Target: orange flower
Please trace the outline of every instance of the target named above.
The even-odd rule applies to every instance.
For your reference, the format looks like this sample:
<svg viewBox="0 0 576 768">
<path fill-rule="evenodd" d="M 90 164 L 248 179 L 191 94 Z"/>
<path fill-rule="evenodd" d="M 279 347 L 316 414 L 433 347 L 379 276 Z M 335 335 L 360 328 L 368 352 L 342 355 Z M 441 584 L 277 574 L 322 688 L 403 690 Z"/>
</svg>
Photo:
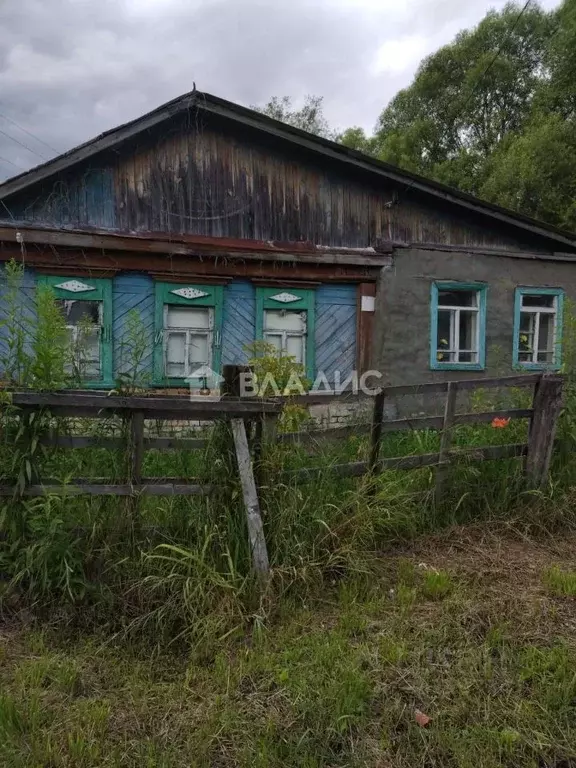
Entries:
<svg viewBox="0 0 576 768">
<path fill-rule="evenodd" d="M 497 417 L 492 420 L 491 425 L 494 428 L 503 428 L 507 427 L 510 421 L 510 418 L 501 418 Z"/>
</svg>

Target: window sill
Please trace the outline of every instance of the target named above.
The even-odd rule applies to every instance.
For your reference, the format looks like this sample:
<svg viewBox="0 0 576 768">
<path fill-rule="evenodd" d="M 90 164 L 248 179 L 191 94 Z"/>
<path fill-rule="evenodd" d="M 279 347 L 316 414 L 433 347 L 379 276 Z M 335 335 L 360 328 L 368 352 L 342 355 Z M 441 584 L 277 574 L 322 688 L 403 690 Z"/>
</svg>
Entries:
<svg viewBox="0 0 576 768">
<path fill-rule="evenodd" d="M 440 371 L 444 370 L 449 371 L 463 371 L 467 370 L 472 371 L 485 371 L 485 366 L 481 364 L 463 363 L 436 363 L 431 365 L 431 370 L 435 370 Z"/>
<path fill-rule="evenodd" d="M 91 381 L 89 382 L 83 382 L 77 386 L 71 387 L 69 388 L 76 389 L 101 390 L 109 390 L 115 388 L 115 382 L 111 381 Z"/>
<path fill-rule="evenodd" d="M 534 371 L 553 372 L 557 372 L 561 370 L 561 364 L 553 364 L 531 363 L 516 363 L 514 367 L 515 370 L 522 371 L 527 370 Z"/>
<path fill-rule="evenodd" d="M 155 389 L 180 389 L 188 391 L 191 389 L 200 389 L 201 385 L 196 386 L 192 385 L 184 379 L 165 379 L 163 380 L 155 380 L 149 384 L 149 387 Z"/>
</svg>

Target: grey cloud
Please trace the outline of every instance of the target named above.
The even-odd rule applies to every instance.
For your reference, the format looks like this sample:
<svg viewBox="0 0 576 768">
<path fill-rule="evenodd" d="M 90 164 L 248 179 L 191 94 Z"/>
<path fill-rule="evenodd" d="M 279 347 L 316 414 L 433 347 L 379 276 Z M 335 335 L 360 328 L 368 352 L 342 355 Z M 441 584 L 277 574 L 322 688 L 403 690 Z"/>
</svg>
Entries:
<svg viewBox="0 0 576 768">
<path fill-rule="evenodd" d="M 61 152 L 115 125 L 127 121 L 192 88 L 193 80 L 197 87 L 244 104 L 264 103 L 273 95 L 290 95 L 296 100 L 309 93 L 325 96 L 326 114 L 335 128 L 359 123 L 370 130 L 387 101 L 411 80 L 417 61 L 396 62 L 393 71 L 374 71 L 373 63 L 379 47 L 387 41 L 418 35 L 425 38 L 430 51 L 450 39 L 457 30 L 477 22 L 491 5 L 502 7 L 505 0 L 435 0 L 248 0 L 23 0 L 0 3 L 0 111 Z M 42 160 L 0 133 L 0 156 L 27 170 Z M 0 117 L 0 129 L 44 156 L 51 151 Z M 16 174 L 19 170 L 0 160 L 0 180 Z"/>
</svg>

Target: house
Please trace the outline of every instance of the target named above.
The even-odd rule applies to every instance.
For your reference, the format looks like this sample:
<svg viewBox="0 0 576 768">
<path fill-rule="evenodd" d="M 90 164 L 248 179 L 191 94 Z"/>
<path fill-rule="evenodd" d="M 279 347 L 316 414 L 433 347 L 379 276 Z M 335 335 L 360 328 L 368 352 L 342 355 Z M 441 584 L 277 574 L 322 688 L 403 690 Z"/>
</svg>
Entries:
<svg viewBox="0 0 576 768">
<path fill-rule="evenodd" d="M 193 91 L 0 185 L 0 260 L 24 260 L 26 267 L 26 300 L 33 306 L 34 285 L 49 283 L 62 303 L 72 335 L 87 315 L 98 329 L 91 339 L 86 387 L 111 387 L 122 368 L 121 347 L 130 313 L 136 309 L 149 344 L 141 362 L 152 387 L 181 387 L 199 367 L 219 368 L 246 360 L 245 345 L 262 338 L 301 361 L 312 380 L 321 371 L 330 381 L 375 367 L 389 384 L 410 383 L 452 376 L 482 376 L 508 369 L 556 369 L 561 365 L 563 298 L 576 296 L 576 236 L 399 169 L 211 95 Z"/>
</svg>

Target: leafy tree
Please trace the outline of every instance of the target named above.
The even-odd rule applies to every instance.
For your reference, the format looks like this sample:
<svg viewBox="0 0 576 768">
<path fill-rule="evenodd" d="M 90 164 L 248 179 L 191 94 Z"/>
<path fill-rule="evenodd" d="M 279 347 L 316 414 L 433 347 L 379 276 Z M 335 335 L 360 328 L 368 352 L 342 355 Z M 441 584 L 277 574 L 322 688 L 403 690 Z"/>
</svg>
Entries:
<svg viewBox="0 0 576 768">
<path fill-rule="evenodd" d="M 331 130 L 323 112 L 323 96 L 306 95 L 303 106 L 299 109 L 293 107 L 292 100 L 290 96 L 273 97 L 262 108 L 252 104 L 251 108 L 272 118 L 317 135 L 332 139 L 336 136 Z"/>
<path fill-rule="evenodd" d="M 537 102 L 537 107 L 543 110 L 553 110 L 558 112 L 567 119 L 576 120 L 576 0 L 565 0 L 553 17 L 553 27 L 547 48 L 545 61 L 548 76 L 544 81 L 540 96 Z"/>
<path fill-rule="evenodd" d="M 539 116 L 522 134 L 512 137 L 502 151 L 496 151 L 489 162 L 490 172 L 480 190 L 480 195 L 490 200 L 569 230 L 576 231 L 576 123 L 565 120 L 560 114 L 550 114 L 546 117 Z"/>
<path fill-rule="evenodd" d="M 289 97 L 274 98 L 260 111 L 409 170 L 443 182 L 566 229 L 576 229 L 576 0 L 564 0 L 557 10 L 547 13 L 535 3 L 525 7 L 523 3 L 511 2 L 500 12 L 490 11 L 476 28 L 459 33 L 453 41 L 425 59 L 421 64 L 411 85 L 400 91 L 380 115 L 374 136 L 368 136 L 362 128 L 352 127 L 337 135 L 331 132 L 322 112 L 322 98 L 308 96 L 303 109 L 294 110 Z"/>
<path fill-rule="evenodd" d="M 381 158 L 476 192 L 483 179 L 485 162 L 510 133 L 521 131 L 530 117 L 533 99 L 541 81 L 547 40 L 552 24 L 551 16 L 537 6 L 530 6 L 522 15 L 520 5 L 511 2 L 499 13 L 491 11 L 475 29 L 459 33 L 454 41 L 423 61 L 412 84 L 397 95 L 381 114 L 377 126 L 377 137 Z"/>
<path fill-rule="evenodd" d="M 378 141 L 375 136 L 367 136 L 363 128 L 354 126 L 335 136 L 335 140 L 347 147 L 368 154 L 377 155 L 379 150 Z"/>
</svg>

